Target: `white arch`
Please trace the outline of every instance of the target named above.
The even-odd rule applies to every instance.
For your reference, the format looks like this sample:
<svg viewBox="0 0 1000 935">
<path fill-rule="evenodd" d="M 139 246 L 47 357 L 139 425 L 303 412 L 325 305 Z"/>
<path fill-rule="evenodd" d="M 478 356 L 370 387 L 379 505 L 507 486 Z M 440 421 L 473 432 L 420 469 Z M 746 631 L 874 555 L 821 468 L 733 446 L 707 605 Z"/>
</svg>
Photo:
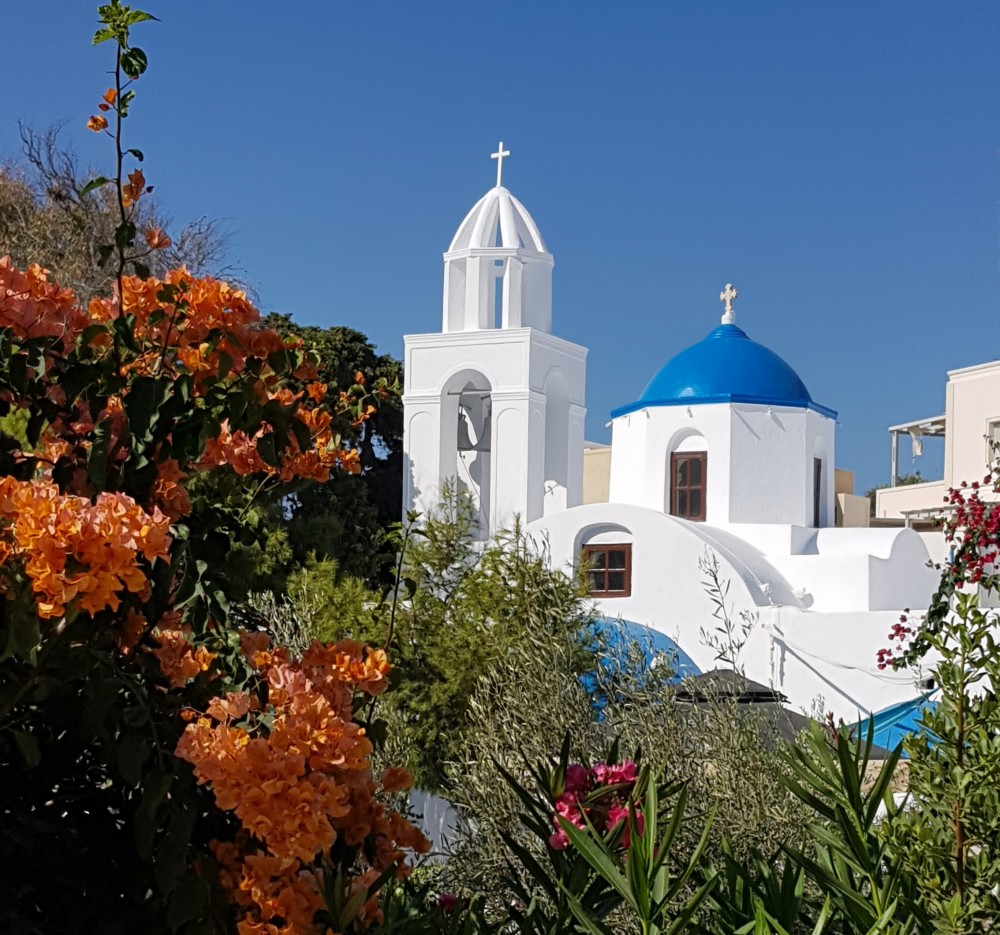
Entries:
<svg viewBox="0 0 1000 935">
<path fill-rule="evenodd" d="M 495 416 L 492 403 L 493 385 L 481 370 L 466 367 L 454 371 L 443 381 L 441 389 L 440 470 L 439 474 L 442 484 L 452 479 L 459 490 L 468 493 L 476 510 L 477 520 L 476 539 L 486 540 L 492 531 L 490 520 L 494 486 L 492 448 Z"/>
<path fill-rule="evenodd" d="M 664 458 L 663 513 L 670 515 L 672 506 L 672 477 L 671 462 L 673 453 L 692 452 L 706 452 L 705 496 L 707 501 L 708 497 L 708 486 L 709 472 L 712 466 L 708 457 L 708 443 L 706 437 L 695 427 L 684 427 L 675 431 L 667 445 Z M 707 502 L 704 509 L 707 516 Z"/>
</svg>

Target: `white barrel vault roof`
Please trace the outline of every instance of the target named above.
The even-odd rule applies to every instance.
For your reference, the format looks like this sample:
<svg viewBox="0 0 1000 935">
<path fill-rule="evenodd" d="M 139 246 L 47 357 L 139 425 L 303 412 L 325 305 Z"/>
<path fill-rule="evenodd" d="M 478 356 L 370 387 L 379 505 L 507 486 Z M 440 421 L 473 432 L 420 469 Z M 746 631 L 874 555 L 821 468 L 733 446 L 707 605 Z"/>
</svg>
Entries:
<svg viewBox="0 0 1000 935">
<path fill-rule="evenodd" d="M 489 191 L 474 205 L 460 225 L 449 247 L 448 252 L 470 249 L 499 247 L 516 249 L 521 248 L 541 253 L 548 253 L 537 225 L 525 207 L 505 187 L 495 187 Z"/>
</svg>

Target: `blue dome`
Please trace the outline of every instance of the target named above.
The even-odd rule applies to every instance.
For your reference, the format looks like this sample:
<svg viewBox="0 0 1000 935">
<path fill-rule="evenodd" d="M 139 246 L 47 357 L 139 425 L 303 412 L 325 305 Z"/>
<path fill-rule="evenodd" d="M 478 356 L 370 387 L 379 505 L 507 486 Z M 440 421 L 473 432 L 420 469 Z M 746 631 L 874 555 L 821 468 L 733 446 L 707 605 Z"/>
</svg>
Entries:
<svg viewBox="0 0 1000 935">
<path fill-rule="evenodd" d="M 637 401 L 612 411 L 613 418 L 647 407 L 729 402 L 785 406 L 811 409 L 835 419 L 837 413 L 814 403 L 801 379 L 787 363 L 771 350 L 749 339 L 745 332 L 732 323 L 716 327 L 705 339 L 674 356 L 652 378 Z"/>
</svg>

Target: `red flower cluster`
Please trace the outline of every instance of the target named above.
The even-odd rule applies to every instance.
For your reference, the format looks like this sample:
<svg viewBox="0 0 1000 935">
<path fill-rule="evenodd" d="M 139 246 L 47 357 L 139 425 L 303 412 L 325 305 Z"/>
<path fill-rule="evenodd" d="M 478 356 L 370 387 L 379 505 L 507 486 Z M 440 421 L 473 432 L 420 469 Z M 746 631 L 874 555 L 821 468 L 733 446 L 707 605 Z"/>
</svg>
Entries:
<svg viewBox="0 0 1000 935">
<path fill-rule="evenodd" d="M 581 829 L 586 829 L 589 823 L 602 835 L 622 821 L 626 822 L 621 843 L 624 848 L 630 847 L 630 829 L 627 822 L 629 812 L 628 801 L 637 777 L 635 762 L 626 761 L 620 764 L 598 764 L 589 769 L 579 764 L 572 764 L 567 767 L 564 790 L 555 802 L 556 810 L 552 820 L 556 831 L 549 837 L 549 845 L 555 850 L 565 850 L 569 844 L 569 839 L 560 822 L 560 817 Z M 637 824 L 641 832 L 643 825 L 643 814 L 636 808 Z"/>
<path fill-rule="evenodd" d="M 969 485 L 964 481 L 959 488 L 951 489 L 945 499 L 954 509 L 946 519 L 944 529 L 946 540 L 954 545 L 955 556 L 951 564 L 952 581 L 959 590 L 967 583 L 977 585 L 1000 574 L 1000 564 L 997 560 L 1000 549 L 1000 503 L 983 501 L 982 490 L 991 487 L 994 492 L 1000 492 L 1000 475 L 985 475 L 982 485 L 976 481 Z"/>
<path fill-rule="evenodd" d="M 900 616 L 899 621 L 893 625 L 886 638 L 892 641 L 896 641 L 901 649 L 904 641 L 914 634 L 914 629 L 906 625 L 908 621 L 909 607 Z M 883 670 L 894 663 L 895 658 L 891 649 L 882 648 L 877 651 L 877 666 L 879 670 Z"/>
</svg>

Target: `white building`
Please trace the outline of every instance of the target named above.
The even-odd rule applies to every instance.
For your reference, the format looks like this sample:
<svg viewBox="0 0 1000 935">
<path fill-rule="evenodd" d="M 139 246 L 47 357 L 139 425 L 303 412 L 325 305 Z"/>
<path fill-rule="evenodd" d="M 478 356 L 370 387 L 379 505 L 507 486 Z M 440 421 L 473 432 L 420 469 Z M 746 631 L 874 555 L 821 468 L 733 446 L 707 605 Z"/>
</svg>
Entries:
<svg viewBox="0 0 1000 935">
<path fill-rule="evenodd" d="M 877 492 L 875 510 L 876 519 L 901 520 L 908 524 L 938 516 L 945 512 L 946 491 L 964 482 L 983 481 L 987 466 L 996 460 L 1000 438 L 1000 360 L 948 372 L 945 393 L 945 414 L 892 426 L 889 430 L 892 443 L 891 486 Z M 943 437 L 944 443 L 943 478 L 905 486 L 898 486 L 900 441 L 909 442 L 915 459 L 922 453 L 924 437 Z M 996 495 L 990 488 L 982 492 L 984 499 L 995 499 Z"/>
<path fill-rule="evenodd" d="M 426 511 L 435 507 L 443 481 L 452 477 L 473 495 L 483 538 L 509 525 L 519 514 L 533 535 L 547 539 L 554 562 L 568 569 L 586 562 L 592 593 L 605 615 L 648 626 L 671 637 L 703 671 L 716 666 L 715 654 L 700 634 L 716 625 L 699 563 L 709 554 L 717 558 L 732 617 L 755 621 L 739 658 L 748 677 L 775 686 L 797 707 L 808 708 L 821 696 L 824 707 L 847 721 L 920 694 L 913 674 L 877 670 L 876 655 L 903 609 L 925 606 L 937 583 L 924 539 L 913 530 L 835 527 L 835 411 L 814 401 L 796 372 L 775 353 L 751 340 L 735 322 L 736 290 L 726 286 L 722 321 L 705 339 L 673 356 L 652 378 L 639 399 L 614 411 L 610 459 L 600 447 L 587 447 L 588 465 L 608 465 L 607 502 L 582 503 L 585 350 L 552 335 L 552 258 L 529 212 L 500 183 L 501 143 L 497 183 L 467 214 L 444 256 L 444 299 L 441 331 L 405 337 L 405 506 Z"/>
</svg>

